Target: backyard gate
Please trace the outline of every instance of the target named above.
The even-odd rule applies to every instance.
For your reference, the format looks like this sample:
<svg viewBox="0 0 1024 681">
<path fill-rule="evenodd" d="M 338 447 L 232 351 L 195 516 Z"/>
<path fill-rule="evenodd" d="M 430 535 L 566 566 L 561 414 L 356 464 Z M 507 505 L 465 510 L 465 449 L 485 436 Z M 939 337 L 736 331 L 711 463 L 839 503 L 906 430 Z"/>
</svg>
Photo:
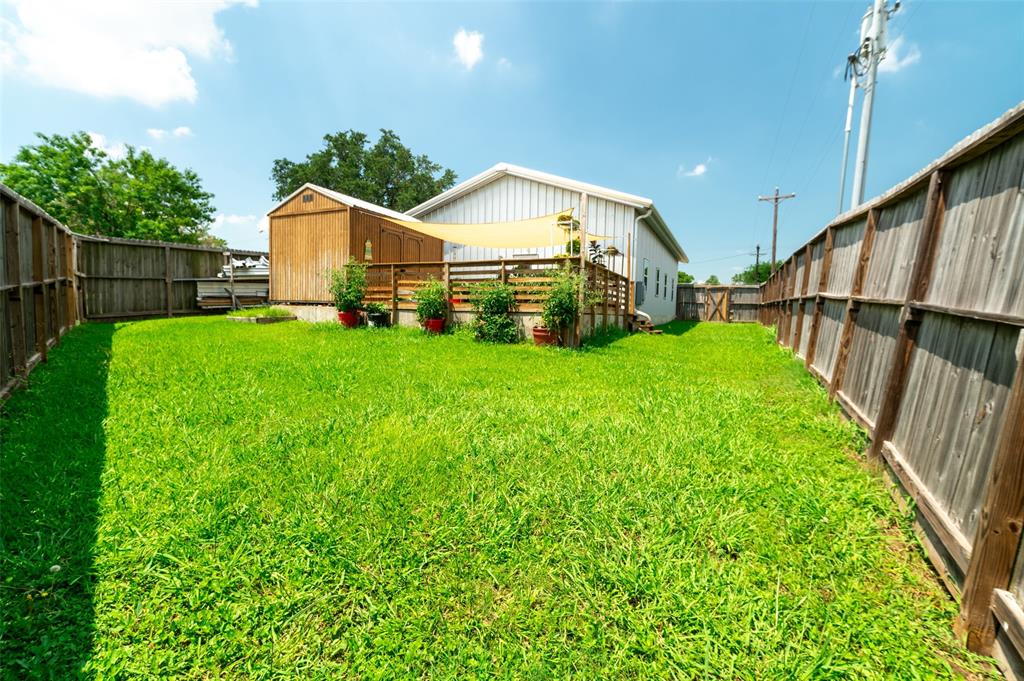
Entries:
<svg viewBox="0 0 1024 681">
<path fill-rule="evenodd" d="M 677 288 L 677 302 L 676 319 L 718 322 L 757 322 L 760 305 L 760 288 L 754 285 L 725 285 L 679 284 Z"/>
</svg>

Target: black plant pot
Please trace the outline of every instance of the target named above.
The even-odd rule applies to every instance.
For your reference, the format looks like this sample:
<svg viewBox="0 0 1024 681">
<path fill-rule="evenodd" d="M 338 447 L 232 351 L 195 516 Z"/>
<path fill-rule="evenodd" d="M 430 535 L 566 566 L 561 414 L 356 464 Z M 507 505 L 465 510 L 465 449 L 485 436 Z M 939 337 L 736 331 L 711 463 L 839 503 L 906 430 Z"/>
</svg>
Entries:
<svg viewBox="0 0 1024 681">
<path fill-rule="evenodd" d="M 384 328 L 389 327 L 391 322 L 389 313 L 372 313 L 367 315 L 369 326 L 376 328 Z"/>
</svg>

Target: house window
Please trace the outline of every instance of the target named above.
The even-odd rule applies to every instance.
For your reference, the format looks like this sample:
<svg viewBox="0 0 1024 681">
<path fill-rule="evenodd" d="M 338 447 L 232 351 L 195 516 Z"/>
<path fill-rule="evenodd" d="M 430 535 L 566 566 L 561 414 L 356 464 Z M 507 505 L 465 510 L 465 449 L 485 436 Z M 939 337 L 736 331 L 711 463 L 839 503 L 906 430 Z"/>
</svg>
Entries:
<svg viewBox="0 0 1024 681">
<path fill-rule="evenodd" d="M 312 202 L 314 197 L 312 193 L 308 193 L 310 194 L 304 194 L 302 197 L 302 201 L 305 203 Z"/>
<path fill-rule="evenodd" d="M 649 285 L 648 277 L 649 269 L 649 260 L 645 258 L 643 261 L 643 268 L 642 272 L 643 276 L 643 283 L 645 291 Z"/>
<path fill-rule="evenodd" d="M 670 297 L 669 296 L 668 280 L 668 276 L 666 273 L 664 276 L 664 289 L 666 298 Z"/>
<path fill-rule="evenodd" d="M 660 289 L 661 279 L 660 268 L 657 268 L 655 278 L 655 296 L 660 295 Z"/>
</svg>

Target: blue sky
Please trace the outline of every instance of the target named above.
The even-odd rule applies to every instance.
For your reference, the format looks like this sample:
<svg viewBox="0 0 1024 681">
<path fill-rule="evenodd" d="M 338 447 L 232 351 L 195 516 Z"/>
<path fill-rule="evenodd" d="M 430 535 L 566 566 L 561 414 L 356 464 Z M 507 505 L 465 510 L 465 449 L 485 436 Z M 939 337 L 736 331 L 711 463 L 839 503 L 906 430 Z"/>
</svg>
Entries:
<svg viewBox="0 0 1024 681">
<path fill-rule="evenodd" d="M 409 146 L 468 178 L 501 160 L 652 197 L 690 256 L 686 269 L 701 279 L 714 273 L 724 280 L 750 261 L 754 246 L 771 247 L 771 207 L 755 200 L 776 185 L 799 196 L 782 207 L 779 252 L 785 257 L 835 215 L 846 87 L 839 67 L 856 46 L 858 22 L 867 2 L 409 4 L 308 2 L 127 4 L 71 3 L 61 7 L 41 0 L 3 5 L 0 28 L 0 158 L 7 161 L 34 133 L 87 130 L 114 152 L 121 143 L 143 146 L 199 173 L 220 214 L 215 230 L 239 248 L 263 245 L 256 221 L 273 205 L 270 171 L 274 158 L 304 158 L 328 131 L 394 129 Z M 866 194 L 875 195 L 916 171 L 962 138 L 1024 99 L 1024 3 L 941 3 L 910 0 L 893 18 L 889 32 L 891 54 L 880 77 Z"/>
</svg>

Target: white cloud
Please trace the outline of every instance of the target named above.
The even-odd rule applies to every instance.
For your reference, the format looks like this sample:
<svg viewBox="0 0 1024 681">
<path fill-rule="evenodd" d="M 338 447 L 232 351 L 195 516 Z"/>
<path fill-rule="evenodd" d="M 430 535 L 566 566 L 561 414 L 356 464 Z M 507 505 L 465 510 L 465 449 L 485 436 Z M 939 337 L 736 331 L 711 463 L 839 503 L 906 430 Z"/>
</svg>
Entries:
<svg viewBox="0 0 1024 681">
<path fill-rule="evenodd" d="M 904 36 L 899 36 L 888 46 L 882 60 L 879 62 L 878 69 L 879 73 L 896 73 L 907 67 L 920 61 L 922 55 L 919 47 L 915 44 L 904 44 Z M 906 47 L 906 51 L 904 55 L 904 47 Z"/>
<path fill-rule="evenodd" d="M 268 219 L 266 215 L 217 214 L 211 226 L 211 233 L 215 236 L 225 239 L 229 246 L 237 249 L 256 250 L 267 250 L 269 242 L 268 225 Z"/>
<path fill-rule="evenodd" d="M 106 136 L 100 133 L 90 131 L 87 134 L 89 135 L 92 147 L 102 151 L 112 158 L 117 159 L 123 158 L 127 151 L 126 146 L 123 142 L 113 143 L 108 143 Z"/>
<path fill-rule="evenodd" d="M 157 141 L 165 139 L 169 135 L 176 137 L 189 137 L 193 135 L 192 129 L 187 126 L 180 126 L 169 131 L 165 129 L 151 128 L 146 131 L 149 136 Z"/>
<path fill-rule="evenodd" d="M 708 164 L 713 160 L 710 156 L 706 161 L 701 163 L 698 163 L 691 168 L 681 165 L 677 168 L 677 177 L 699 177 L 705 175 L 708 169 Z"/>
<path fill-rule="evenodd" d="M 469 71 L 479 62 L 483 59 L 483 47 L 484 35 L 476 31 L 470 31 L 460 28 L 453 38 L 453 44 L 458 61 Z"/>
<path fill-rule="evenodd" d="M 188 57 L 231 59 L 232 46 L 215 22 L 215 14 L 235 4 L 255 5 L 254 0 L 207 0 L 188 2 L 142 2 L 130 0 L 13 0 L 17 22 L 6 21 L 0 36 L 0 58 L 5 70 L 47 86 L 74 91 L 97 97 L 125 97 L 153 107 L 176 101 L 195 102 L 198 93 Z"/>
</svg>

